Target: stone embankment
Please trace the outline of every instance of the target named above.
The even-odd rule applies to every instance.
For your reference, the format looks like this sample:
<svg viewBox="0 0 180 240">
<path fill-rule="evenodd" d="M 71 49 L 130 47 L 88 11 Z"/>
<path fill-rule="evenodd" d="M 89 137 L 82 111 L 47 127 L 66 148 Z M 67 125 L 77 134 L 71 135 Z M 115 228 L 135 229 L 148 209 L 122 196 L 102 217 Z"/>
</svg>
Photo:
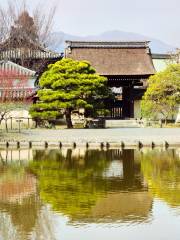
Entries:
<svg viewBox="0 0 180 240">
<path fill-rule="evenodd" d="M 4 147 L 13 148 L 60 148 L 64 147 L 69 148 L 81 147 L 90 148 L 120 148 L 125 147 L 129 148 L 144 147 L 154 147 L 158 146 L 163 147 L 180 147 L 180 128 L 163 129 L 153 128 L 146 128 L 142 129 L 136 128 L 132 129 L 124 128 L 119 128 L 117 129 L 74 129 L 70 130 L 66 129 L 62 130 L 47 130 L 45 129 L 27 130 L 20 133 L 10 133 L 2 135 L 4 133 L 1 133 L 0 138 L 0 148 L 6 148 Z"/>
</svg>

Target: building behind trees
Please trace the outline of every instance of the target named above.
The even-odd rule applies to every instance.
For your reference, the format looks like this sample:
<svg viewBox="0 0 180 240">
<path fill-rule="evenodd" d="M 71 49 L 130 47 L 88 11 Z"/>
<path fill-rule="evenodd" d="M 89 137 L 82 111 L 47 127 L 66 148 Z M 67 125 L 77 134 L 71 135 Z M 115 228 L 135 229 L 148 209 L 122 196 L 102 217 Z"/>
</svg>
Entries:
<svg viewBox="0 0 180 240">
<path fill-rule="evenodd" d="M 27 10 L 23 9 L 19 14 L 10 27 L 6 29 L 6 33 L 3 37 L 3 32 L 1 32 L 0 45 L 0 99 L 1 103 L 0 110 L 0 119 L 4 121 L 4 116 L 7 115 L 10 117 L 14 116 L 14 109 L 21 107 L 20 114 L 15 114 L 15 116 L 23 116 L 30 117 L 28 114 L 28 108 L 27 103 L 32 103 L 34 99 L 36 92 L 36 88 L 35 84 L 39 77 L 47 67 L 48 64 L 53 63 L 62 58 L 62 54 L 56 53 L 48 50 L 43 42 L 39 33 L 38 25 L 34 18 L 30 16 Z M 1 10 L 1 16 L 3 13 Z M 26 115 L 24 112 L 25 109 Z"/>
<path fill-rule="evenodd" d="M 65 57 L 70 58 L 77 60 L 85 60 L 89 61 L 99 74 L 108 78 L 108 84 L 112 89 L 116 96 L 116 99 L 108 102 L 106 105 L 110 111 L 110 115 L 109 117 L 117 119 L 134 118 L 140 117 L 140 101 L 147 87 L 147 80 L 151 75 L 155 74 L 155 69 L 153 64 L 151 52 L 147 42 L 93 42 L 66 41 L 67 46 L 65 52 Z"/>
</svg>

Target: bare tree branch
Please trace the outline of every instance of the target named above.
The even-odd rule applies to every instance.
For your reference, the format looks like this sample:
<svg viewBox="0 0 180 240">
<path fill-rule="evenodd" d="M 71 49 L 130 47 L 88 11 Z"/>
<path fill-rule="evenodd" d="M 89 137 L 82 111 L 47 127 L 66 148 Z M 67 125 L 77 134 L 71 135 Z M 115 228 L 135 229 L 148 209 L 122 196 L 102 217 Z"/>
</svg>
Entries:
<svg viewBox="0 0 180 240">
<path fill-rule="evenodd" d="M 16 28 L 21 27 L 21 31 L 17 33 L 19 38 L 16 38 L 16 41 L 19 40 L 19 45 L 21 42 L 21 35 L 28 35 L 28 34 L 27 30 L 29 26 L 28 25 L 27 16 L 23 18 L 23 14 L 27 13 L 32 19 L 34 27 L 35 30 L 36 28 L 37 38 L 37 45 L 47 47 L 52 40 L 51 34 L 52 32 L 54 20 L 56 13 L 58 3 L 57 1 L 52 4 L 48 11 L 46 10 L 44 5 L 40 4 L 40 3 L 36 5 L 36 7 L 31 11 L 28 7 L 26 3 L 26 0 L 9 0 L 8 5 L 5 9 L 0 6 L 0 45 L 2 46 L 4 42 L 8 40 L 8 39 L 12 33 L 12 29 L 16 27 Z M 32 11 L 32 15 L 31 17 L 31 13 Z M 31 39 L 32 41 L 35 39 Z M 28 37 L 31 38 L 31 36 Z"/>
<path fill-rule="evenodd" d="M 169 65 L 170 64 L 174 64 L 173 63 L 179 64 L 180 62 L 180 49 L 178 48 L 174 51 L 169 53 L 170 57 L 167 61 Z"/>
</svg>

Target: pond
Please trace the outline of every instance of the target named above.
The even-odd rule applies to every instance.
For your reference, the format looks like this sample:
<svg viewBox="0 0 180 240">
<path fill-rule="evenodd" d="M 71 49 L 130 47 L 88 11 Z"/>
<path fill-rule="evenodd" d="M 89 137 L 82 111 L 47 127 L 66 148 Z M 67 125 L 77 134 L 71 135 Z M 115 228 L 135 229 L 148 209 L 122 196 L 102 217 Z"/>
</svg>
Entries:
<svg viewBox="0 0 180 240">
<path fill-rule="evenodd" d="M 5 240 L 18 240 L 33 239 L 38 240 L 42 239 L 51 240 L 97 240 L 101 239 L 106 240 L 112 239 L 117 240 L 121 239 L 126 240 L 136 239 L 141 240 L 161 240 L 171 239 L 179 240 L 180 214 L 180 149 L 172 149 L 164 150 L 159 148 L 153 149 L 144 148 L 140 150 L 122 149 L 96 150 L 71 149 L 51 150 L 0 150 L 0 239 Z"/>
</svg>

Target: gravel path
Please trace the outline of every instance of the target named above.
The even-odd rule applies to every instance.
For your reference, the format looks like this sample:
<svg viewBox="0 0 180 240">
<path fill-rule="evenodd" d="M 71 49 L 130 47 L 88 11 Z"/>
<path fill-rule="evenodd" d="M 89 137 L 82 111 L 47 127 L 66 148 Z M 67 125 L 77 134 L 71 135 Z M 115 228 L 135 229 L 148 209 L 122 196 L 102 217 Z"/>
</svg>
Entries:
<svg viewBox="0 0 180 240">
<path fill-rule="evenodd" d="M 149 144 L 150 142 L 161 143 L 165 141 L 172 144 L 180 144 L 180 128 L 120 128 L 118 129 L 73 129 L 67 130 L 69 129 L 57 130 L 41 129 L 29 130 L 25 130 L 20 133 L 12 133 L 4 134 L 0 133 L 0 141 L 41 141 L 56 142 L 73 143 L 71 142 L 82 143 L 86 142 L 95 143 L 105 142 L 114 143 L 118 143 L 122 141 L 129 145 L 138 141 Z"/>
</svg>

